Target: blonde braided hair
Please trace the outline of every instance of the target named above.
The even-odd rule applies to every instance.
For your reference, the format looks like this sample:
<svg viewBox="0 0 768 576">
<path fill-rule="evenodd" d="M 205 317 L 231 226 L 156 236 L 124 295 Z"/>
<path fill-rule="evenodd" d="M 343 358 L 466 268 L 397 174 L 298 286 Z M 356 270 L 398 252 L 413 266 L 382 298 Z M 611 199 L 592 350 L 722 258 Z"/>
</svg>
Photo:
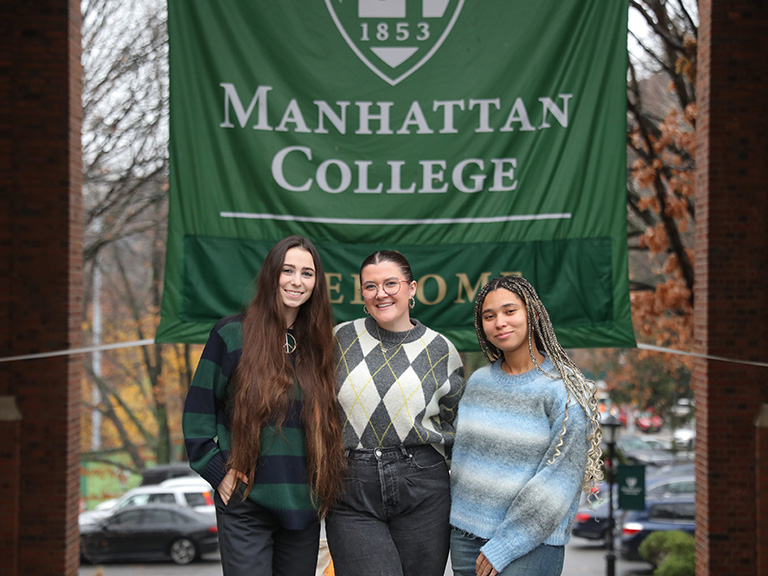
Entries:
<svg viewBox="0 0 768 576">
<path fill-rule="evenodd" d="M 602 435 L 594 382 L 588 380 L 573 362 L 559 343 L 547 311 L 532 285 L 522 277 L 512 276 L 492 278 L 480 291 L 476 297 L 474 309 L 474 326 L 481 349 L 489 362 L 494 362 L 503 356 L 503 352 L 489 341 L 483 328 L 482 317 L 483 304 L 488 293 L 500 289 L 505 289 L 517 295 L 525 303 L 527 316 L 529 354 L 539 372 L 552 379 L 562 379 L 565 385 L 567 396 L 566 413 L 555 454 L 547 464 L 551 464 L 560 453 L 568 419 L 568 404 L 572 398 L 583 408 L 588 420 L 586 434 L 589 444 L 586 469 L 582 489 L 591 497 L 595 494 L 603 477 L 601 462 L 602 452 L 600 446 Z M 559 374 L 550 374 L 540 366 L 534 353 L 534 346 L 551 360 Z"/>
</svg>

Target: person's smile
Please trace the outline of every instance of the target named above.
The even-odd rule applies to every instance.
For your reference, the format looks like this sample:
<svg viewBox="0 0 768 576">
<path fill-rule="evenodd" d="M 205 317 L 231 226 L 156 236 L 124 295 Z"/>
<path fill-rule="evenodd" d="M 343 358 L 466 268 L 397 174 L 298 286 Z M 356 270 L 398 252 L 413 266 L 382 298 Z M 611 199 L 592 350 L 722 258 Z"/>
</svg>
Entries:
<svg viewBox="0 0 768 576">
<path fill-rule="evenodd" d="M 303 297 L 304 293 L 303 291 L 292 290 L 290 289 L 285 289 L 284 291 L 288 296 L 289 298 L 300 299 Z"/>
</svg>

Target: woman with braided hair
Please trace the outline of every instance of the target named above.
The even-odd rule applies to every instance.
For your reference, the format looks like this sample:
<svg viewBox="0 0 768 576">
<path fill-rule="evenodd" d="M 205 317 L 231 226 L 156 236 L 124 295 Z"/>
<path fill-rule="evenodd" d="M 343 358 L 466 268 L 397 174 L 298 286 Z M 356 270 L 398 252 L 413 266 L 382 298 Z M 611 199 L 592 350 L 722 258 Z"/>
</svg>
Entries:
<svg viewBox="0 0 768 576">
<path fill-rule="evenodd" d="M 510 276 L 492 279 L 477 295 L 474 311 L 474 323 L 480 346 L 491 365 L 477 370 L 468 381 L 459 409 L 452 463 L 451 558 L 455 576 L 556 576 L 562 573 L 564 550 L 578 505 L 581 489 L 589 493 L 602 480 L 599 419 L 593 383 L 587 380 L 559 344 L 547 312 L 532 285 L 523 278 Z"/>
</svg>

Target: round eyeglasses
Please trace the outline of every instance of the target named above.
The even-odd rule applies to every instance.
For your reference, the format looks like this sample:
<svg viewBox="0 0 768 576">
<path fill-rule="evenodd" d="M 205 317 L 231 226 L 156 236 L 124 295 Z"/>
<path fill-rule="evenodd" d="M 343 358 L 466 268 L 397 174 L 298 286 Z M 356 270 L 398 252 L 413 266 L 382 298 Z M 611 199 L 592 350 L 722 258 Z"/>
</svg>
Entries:
<svg viewBox="0 0 768 576">
<path fill-rule="evenodd" d="M 371 282 L 365 282 L 361 287 L 361 292 L 364 299 L 372 299 L 377 296 L 380 288 L 389 296 L 394 296 L 400 291 L 402 283 L 408 283 L 409 281 L 405 280 L 401 280 L 395 277 L 392 277 L 379 284 Z"/>
</svg>

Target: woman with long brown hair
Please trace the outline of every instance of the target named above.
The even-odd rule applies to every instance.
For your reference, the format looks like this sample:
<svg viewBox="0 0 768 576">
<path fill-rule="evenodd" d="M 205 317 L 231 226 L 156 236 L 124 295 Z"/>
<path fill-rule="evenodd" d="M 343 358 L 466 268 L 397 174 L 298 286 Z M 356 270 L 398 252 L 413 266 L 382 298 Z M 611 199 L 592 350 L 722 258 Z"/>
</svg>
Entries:
<svg viewBox="0 0 768 576">
<path fill-rule="evenodd" d="M 325 276 L 319 255 L 310 241 L 295 234 L 280 241 L 270 250 L 259 273 L 257 292 L 245 313 L 220 320 L 212 330 L 190 388 L 184 409 L 183 430 L 191 467 L 214 486 L 223 576 L 253 575 L 308 576 L 315 574 L 319 534 L 319 520 L 336 501 L 345 460 L 341 442 L 341 428 L 336 404 L 333 323 Z"/>
</svg>

